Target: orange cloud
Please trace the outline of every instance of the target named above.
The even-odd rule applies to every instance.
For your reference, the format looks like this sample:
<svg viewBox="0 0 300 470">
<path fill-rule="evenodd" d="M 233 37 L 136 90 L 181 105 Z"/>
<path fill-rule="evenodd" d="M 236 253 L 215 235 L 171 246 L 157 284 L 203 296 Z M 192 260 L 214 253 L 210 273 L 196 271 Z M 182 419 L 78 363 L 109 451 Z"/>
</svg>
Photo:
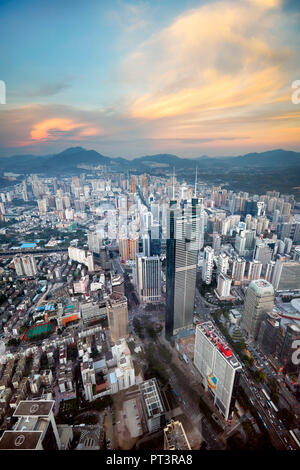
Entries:
<svg viewBox="0 0 300 470">
<path fill-rule="evenodd" d="M 101 133 L 100 129 L 89 127 L 89 124 L 77 122 L 71 119 L 57 118 L 53 118 L 38 122 L 34 126 L 30 133 L 32 139 L 36 141 L 47 140 L 56 140 L 62 137 L 61 133 L 66 133 L 65 137 L 69 138 L 68 137 L 67 133 L 73 131 L 78 130 L 77 135 L 79 137 L 99 135 Z M 72 134 L 71 138 L 74 139 L 74 134 Z M 58 135 L 56 134 L 58 131 Z"/>
</svg>

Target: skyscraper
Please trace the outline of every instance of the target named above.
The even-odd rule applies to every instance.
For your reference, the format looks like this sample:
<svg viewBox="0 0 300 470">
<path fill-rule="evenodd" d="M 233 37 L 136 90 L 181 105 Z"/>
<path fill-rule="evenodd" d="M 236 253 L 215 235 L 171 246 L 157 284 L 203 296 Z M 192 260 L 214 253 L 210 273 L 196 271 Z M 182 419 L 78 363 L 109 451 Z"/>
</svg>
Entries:
<svg viewBox="0 0 300 470">
<path fill-rule="evenodd" d="M 260 325 L 265 316 L 265 313 L 272 312 L 274 305 L 274 288 L 268 281 L 260 279 L 262 280 L 254 280 L 250 283 L 246 293 L 242 323 L 242 328 L 247 332 L 249 337 L 256 340 L 259 332 Z"/>
<path fill-rule="evenodd" d="M 176 201 L 172 200 L 169 207 L 168 220 L 167 257 L 166 287 L 167 295 L 166 322 L 166 338 L 169 340 L 181 330 L 192 326 L 193 324 L 196 271 L 198 255 L 199 237 L 199 208 L 197 199 L 193 197 L 192 204 L 184 209 L 178 207 Z"/>
<path fill-rule="evenodd" d="M 194 363 L 200 374 L 202 384 L 213 400 L 215 405 L 226 420 L 232 416 L 234 409 L 240 374 L 242 369 L 241 365 L 233 354 L 231 349 L 210 320 L 201 324 L 199 323 L 196 328 L 194 355 Z"/>
<path fill-rule="evenodd" d="M 161 273 L 160 258 L 157 256 L 145 256 L 142 254 L 138 254 L 136 260 L 137 291 L 140 299 L 143 302 L 159 302 L 161 299 Z"/>
<path fill-rule="evenodd" d="M 109 300 L 107 304 L 107 314 L 109 327 L 112 341 L 115 342 L 120 339 L 126 337 L 128 333 L 128 306 L 127 299 L 124 295 L 120 293 L 115 292 L 110 295 Z"/>
<path fill-rule="evenodd" d="M 214 260 L 214 251 L 210 246 L 206 246 L 204 250 L 204 257 L 202 271 L 202 279 L 207 285 L 211 284 Z"/>
<path fill-rule="evenodd" d="M 274 269 L 274 273 L 272 279 L 272 283 L 275 290 L 294 290 L 292 289 L 299 290 L 300 288 L 300 261 L 287 261 L 277 260 Z"/>
</svg>

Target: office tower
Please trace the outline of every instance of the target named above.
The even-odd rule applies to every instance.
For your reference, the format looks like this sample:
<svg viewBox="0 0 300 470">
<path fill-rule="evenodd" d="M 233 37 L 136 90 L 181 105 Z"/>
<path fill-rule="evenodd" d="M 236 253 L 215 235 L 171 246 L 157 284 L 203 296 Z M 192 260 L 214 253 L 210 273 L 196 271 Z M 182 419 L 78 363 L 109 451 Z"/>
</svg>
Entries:
<svg viewBox="0 0 300 470">
<path fill-rule="evenodd" d="M 96 254 L 100 254 L 100 252 L 102 245 L 102 238 L 99 233 L 95 232 L 88 232 L 87 239 L 88 237 L 88 247 L 91 252 Z"/>
<path fill-rule="evenodd" d="M 258 261 L 254 260 L 255 261 L 249 262 L 248 279 L 249 280 L 255 280 L 260 279 L 261 275 L 262 267 L 262 263 Z"/>
<path fill-rule="evenodd" d="M 226 275 L 222 273 L 218 276 L 218 279 L 216 293 L 219 298 L 227 298 L 231 297 L 230 292 L 231 287 L 232 279 Z"/>
<path fill-rule="evenodd" d="M 261 322 L 264 318 L 265 314 L 272 311 L 274 306 L 274 290 L 272 285 L 268 282 L 264 280 L 255 280 L 250 283 L 246 292 L 242 322 L 242 328 L 247 332 L 249 337 L 256 340 L 259 330 Z"/>
<path fill-rule="evenodd" d="M 231 349 L 222 337 L 219 331 L 216 329 L 210 320 L 201 324 L 197 324 L 196 329 L 194 355 L 194 363 L 200 374 L 202 384 L 211 397 L 215 405 L 226 420 L 231 418 L 234 409 L 240 374 L 242 369 L 241 365 L 233 354 Z"/>
<path fill-rule="evenodd" d="M 278 354 L 278 350 L 277 345 L 278 345 L 277 338 L 280 328 L 280 317 L 277 313 L 273 312 L 268 312 L 262 322 L 260 326 L 257 341 L 261 349 L 266 355 L 270 355 L 274 356 Z"/>
<path fill-rule="evenodd" d="M 21 400 L 12 416 L 18 420 L 12 430 L 6 430 L 2 435 L 0 441 L 0 450 L 61 450 L 65 439 L 62 435 L 63 430 L 70 435 L 68 440 L 72 440 L 72 428 L 67 426 L 57 426 L 55 420 L 53 410 L 55 404 L 55 400 Z"/>
<path fill-rule="evenodd" d="M 107 311 L 108 323 L 110 331 L 111 338 L 113 342 L 125 337 L 128 335 L 128 307 L 127 298 L 120 293 L 114 292 L 109 296 L 109 300 L 106 307 Z"/>
<path fill-rule="evenodd" d="M 154 221 L 150 229 L 150 252 L 151 256 L 158 255 L 158 257 L 161 253 L 161 228 L 159 223 L 155 222 Z"/>
<path fill-rule="evenodd" d="M 287 261 L 277 260 L 274 268 L 274 272 L 272 280 L 272 283 L 276 291 L 287 290 L 300 290 L 300 261 Z"/>
<path fill-rule="evenodd" d="M 146 303 L 149 302 L 161 302 L 161 273 L 160 258 L 157 256 L 153 256 L 147 257 L 142 254 L 138 254 L 136 260 L 136 270 L 137 292 L 141 301 Z"/>
<path fill-rule="evenodd" d="M 36 261 L 33 255 L 25 255 L 23 256 L 17 255 L 13 260 L 17 276 L 24 276 L 33 277 L 37 274 L 38 270 L 37 268 Z"/>
<path fill-rule="evenodd" d="M 238 258 L 233 261 L 232 276 L 233 279 L 240 282 L 244 280 L 244 278 L 246 263 L 245 259 L 241 258 Z"/>
<path fill-rule="evenodd" d="M 187 437 L 184 429 L 181 422 L 177 420 L 178 421 L 171 420 L 164 429 L 164 450 L 191 450 L 190 444 Z"/>
<path fill-rule="evenodd" d="M 214 253 L 213 249 L 209 246 L 204 247 L 204 255 L 202 271 L 202 279 L 207 285 L 211 284 L 214 262 Z"/>
<path fill-rule="evenodd" d="M 176 201 L 172 200 L 170 204 L 168 216 L 168 232 L 166 252 L 167 265 L 166 270 L 166 287 L 167 297 L 166 320 L 166 338 L 170 340 L 175 335 L 181 330 L 193 326 L 195 288 L 197 263 L 198 259 L 199 231 L 199 213 L 196 200 L 193 201 L 193 205 L 184 209 L 178 208 Z"/>
</svg>

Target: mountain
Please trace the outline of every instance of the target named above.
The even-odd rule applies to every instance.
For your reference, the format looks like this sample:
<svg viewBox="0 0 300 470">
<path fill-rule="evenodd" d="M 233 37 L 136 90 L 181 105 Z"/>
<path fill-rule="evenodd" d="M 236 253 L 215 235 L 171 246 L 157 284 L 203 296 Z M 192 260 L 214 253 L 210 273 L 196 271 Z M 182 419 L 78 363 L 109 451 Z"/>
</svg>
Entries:
<svg viewBox="0 0 300 470">
<path fill-rule="evenodd" d="M 270 172 L 277 171 L 281 169 L 285 170 L 292 167 L 296 168 L 300 167 L 300 153 L 296 152 L 279 149 L 260 153 L 250 153 L 234 157 L 211 157 L 203 156 L 193 159 L 183 158 L 170 154 L 164 154 L 148 155 L 129 160 L 120 157 L 116 158 L 105 156 L 93 150 L 87 150 L 81 147 L 71 147 L 57 154 L 41 156 L 27 155 L 19 155 L 6 158 L 0 158 L 0 171 L 12 171 L 18 173 L 34 173 L 61 174 L 62 172 L 75 173 L 81 171 L 79 166 L 85 165 L 95 167 L 99 165 L 106 166 L 109 168 L 126 171 L 144 172 L 146 171 L 153 174 L 163 174 L 165 171 L 172 172 L 174 167 L 176 173 L 184 172 L 194 170 L 197 165 L 199 170 L 213 171 L 222 170 L 226 172 L 231 171 L 241 171 L 246 172 L 257 169 L 263 169 Z"/>
</svg>

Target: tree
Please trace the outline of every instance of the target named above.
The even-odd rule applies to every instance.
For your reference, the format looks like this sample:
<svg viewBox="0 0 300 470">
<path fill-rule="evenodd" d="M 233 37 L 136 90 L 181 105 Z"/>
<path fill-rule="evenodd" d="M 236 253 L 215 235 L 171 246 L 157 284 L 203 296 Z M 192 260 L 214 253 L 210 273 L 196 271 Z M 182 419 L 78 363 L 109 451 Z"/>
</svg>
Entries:
<svg viewBox="0 0 300 470">
<path fill-rule="evenodd" d="M 19 345 L 21 341 L 20 339 L 12 338 L 8 340 L 7 346 L 17 346 Z"/>
</svg>

